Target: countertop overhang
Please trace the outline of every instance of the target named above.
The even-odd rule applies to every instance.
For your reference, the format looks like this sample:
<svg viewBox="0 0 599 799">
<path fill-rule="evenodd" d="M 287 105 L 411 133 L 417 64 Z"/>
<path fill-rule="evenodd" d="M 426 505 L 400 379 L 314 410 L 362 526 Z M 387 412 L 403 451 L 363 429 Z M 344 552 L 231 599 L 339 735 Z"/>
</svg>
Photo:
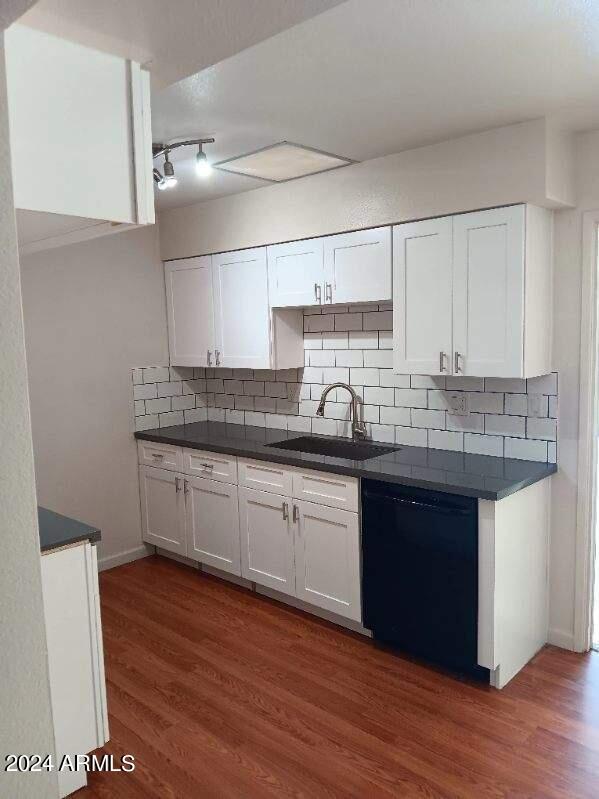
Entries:
<svg viewBox="0 0 599 799">
<path fill-rule="evenodd" d="M 45 552 L 82 541 L 88 540 L 92 543 L 100 542 L 101 534 L 99 529 L 42 507 L 38 507 L 39 534 L 41 551 Z"/>
<path fill-rule="evenodd" d="M 557 472 L 556 464 L 529 461 L 401 445 L 397 451 L 363 461 L 350 460 L 269 447 L 268 445 L 303 435 L 299 432 L 215 422 L 200 422 L 135 432 L 135 437 L 139 439 L 267 461 L 311 469 L 411 486 L 495 501 L 500 500 Z"/>
</svg>

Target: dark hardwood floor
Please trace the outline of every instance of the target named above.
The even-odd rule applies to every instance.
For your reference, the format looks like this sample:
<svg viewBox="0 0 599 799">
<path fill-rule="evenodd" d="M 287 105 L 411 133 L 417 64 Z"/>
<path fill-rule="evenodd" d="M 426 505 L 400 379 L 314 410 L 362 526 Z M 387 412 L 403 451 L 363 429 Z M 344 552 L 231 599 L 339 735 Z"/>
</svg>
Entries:
<svg viewBox="0 0 599 799">
<path fill-rule="evenodd" d="M 100 753 L 135 755 L 137 769 L 132 773 L 94 773 L 78 796 L 126 799 L 196 799 L 206 797 L 382 797 L 588 797 L 599 798 L 599 654 L 582 656 L 548 647 L 501 692 L 463 680 L 375 647 L 369 640 L 166 559 L 151 557 L 101 574 L 101 590 L 111 741 Z"/>
</svg>

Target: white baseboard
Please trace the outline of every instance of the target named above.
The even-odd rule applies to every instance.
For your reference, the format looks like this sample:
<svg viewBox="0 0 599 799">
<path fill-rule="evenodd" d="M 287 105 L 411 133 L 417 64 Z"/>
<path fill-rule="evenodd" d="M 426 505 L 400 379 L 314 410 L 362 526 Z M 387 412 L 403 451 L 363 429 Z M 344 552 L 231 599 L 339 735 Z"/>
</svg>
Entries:
<svg viewBox="0 0 599 799">
<path fill-rule="evenodd" d="M 110 569 L 148 556 L 154 554 L 154 548 L 146 545 L 141 545 L 130 550 L 120 553 L 98 559 L 98 570 L 102 571 Z"/>
<path fill-rule="evenodd" d="M 548 635 L 548 643 L 561 648 L 573 651 L 575 651 L 574 640 L 574 633 L 554 628 L 549 630 Z"/>
</svg>

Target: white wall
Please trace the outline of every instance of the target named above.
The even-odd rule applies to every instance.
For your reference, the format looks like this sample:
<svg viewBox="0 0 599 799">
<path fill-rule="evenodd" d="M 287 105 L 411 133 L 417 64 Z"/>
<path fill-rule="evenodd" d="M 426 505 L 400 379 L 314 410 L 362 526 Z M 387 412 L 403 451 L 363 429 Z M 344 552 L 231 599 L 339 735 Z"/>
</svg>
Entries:
<svg viewBox="0 0 599 799">
<path fill-rule="evenodd" d="M 161 250 L 164 260 L 255 246 L 452 213 L 529 201 L 549 208 L 572 203 L 568 139 L 557 133 L 542 119 L 489 131 L 360 163 L 329 172 L 164 212 L 159 215 Z"/>
<path fill-rule="evenodd" d="M 56 773 L 42 771 L 36 774 L 5 773 L 4 756 L 8 753 L 54 753 L 54 737 L 51 711 L 46 640 L 44 624 L 39 544 L 23 328 L 21 297 L 11 177 L 3 45 L 1 23 L 9 18 L 0 17 L 0 186 L 0 342 L 0 410 L 0 603 L 2 620 L 0 624 L 0 758 L 0 795 L 30 799 L 44 799 L 58 796 Z M 13 2 L 13 12 L 18 4 Z"/>
<path fill-rule="evenodd" d="M 552 502 L 551 600 L 551 639 L 554 643 L 569 647 L 573 646 L 576 553 L 575 540 L 578 490 L 577 481 L 579 403 L 579 380 L 582 255 L 582 229 L 584 211 L 599 209 L 599 131 L 575 136 L 574 147 L 576 170 L 577 209 L 561 211 L 555 215 L 554 238 L 555 259 L 554 306 L 554 368 L 559 372 L 558 473 L 553 477 Z"/>
<path fill-rule="evenodd" d="M 40 504 L 102 528 L 102 542 L 99 554 L 104 567 L 140 553 L 141 538 L 136 448 L 132 433 L 132 411 L 131 368 L 140 364 L 163 364 L 168 362 L 163 271 L 158 252 L 157 229 L 151 226 L 29 256 L 22 258 L 22 281 L 38 498 Z"/>
</svg>

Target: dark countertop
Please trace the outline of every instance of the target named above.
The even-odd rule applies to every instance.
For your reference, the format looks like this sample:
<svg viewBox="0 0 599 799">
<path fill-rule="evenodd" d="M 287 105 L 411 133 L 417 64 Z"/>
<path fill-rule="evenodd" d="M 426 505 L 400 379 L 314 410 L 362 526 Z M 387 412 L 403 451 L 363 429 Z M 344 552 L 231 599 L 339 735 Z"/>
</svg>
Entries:
<svg viewBox="0 0 599 799">
<path fill-rule="evenodd" d="M 88 540 L 93 544 L 101 540 L 101 534 L 99 529 L 38 506 L 38 512 L 40 543 L 40 547 L 43 552 L 81 541 Z"/>
<path fill-rule="evenodd" d="M 349 460 L 267 447 L 271 444 L 305 435 L 299 432 L 212 422 L 201 422 L 137 432 L 134 436 L 139 439 L 199 449 L 353 476 L 373 479 L 490 500 L 499 500 L 555 473 L 558 466 L 552 464 L 401 445 L 397 451 L 364 461 Z"/>
</svg>

